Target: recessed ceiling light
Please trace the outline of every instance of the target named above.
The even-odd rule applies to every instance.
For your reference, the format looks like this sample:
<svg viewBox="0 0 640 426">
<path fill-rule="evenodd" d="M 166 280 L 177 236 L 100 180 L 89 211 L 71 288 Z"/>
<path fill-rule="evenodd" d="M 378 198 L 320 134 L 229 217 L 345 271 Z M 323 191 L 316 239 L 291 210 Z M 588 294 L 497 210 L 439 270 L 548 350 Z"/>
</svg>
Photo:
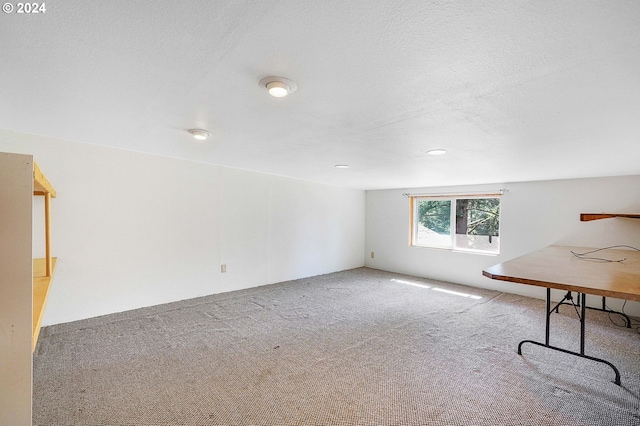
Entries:
<svg viewBox="0 0 640 426">
<path fill-rule="evenodd" d="M 274 97 L 283 97 L 288 95 L 290 90 L 289 86 L 283 83 L 277 82 L 271 82 L 266 85 L 266 87 L 270 95 Z"/>
<path fill-rule="evenodd" d="M 429 152 L 426 153 L 429 155 L 435 156 L 447 154 L 447 150 L 443 149 L 435 149 L 427 151 Z"/>
<path fill-rule="evenodd" d="M 333 167 L 341 169 L 346 169 L 350 167 L 349 165 L 343 164 L 338 164 Z"/>
<path fill-rule="evenodd" d="M 195 139 L 201 140 L 205 140 L 209 137 L 210 133 L 208 131 L 200 129 L 189 129 L 188 132 L 192 134 Z"/>
<path fill-rule="evenodd" d="M 298 86 L 292 81 L 283 77 L 279 77 L 271 76 L 263 78 L 259 82 L 259 86 L 266 88 L 271 96 L 278 97 L 284 97 L 291 93 L 295 92 Z"/>
</svg>

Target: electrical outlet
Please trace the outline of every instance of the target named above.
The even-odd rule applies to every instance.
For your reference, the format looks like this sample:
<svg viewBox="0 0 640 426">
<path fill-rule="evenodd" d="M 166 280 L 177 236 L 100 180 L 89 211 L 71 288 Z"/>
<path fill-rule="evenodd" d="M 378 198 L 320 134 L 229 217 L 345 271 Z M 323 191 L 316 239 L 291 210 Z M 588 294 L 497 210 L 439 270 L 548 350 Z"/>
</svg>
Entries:
<svg viewBox="0 0 640 426">
<path fill-rule="evenodd" d="M 226 265 L 227 264 L 222 264 L 220 270 L 221 268 L 221 273 L 226 273 L 227 268 Z"/>
<path fill-rule="evenodd" d="M 371 254 L 371 258 L 375 258 L 375 254 L 372 250 Z"/>
</svg>

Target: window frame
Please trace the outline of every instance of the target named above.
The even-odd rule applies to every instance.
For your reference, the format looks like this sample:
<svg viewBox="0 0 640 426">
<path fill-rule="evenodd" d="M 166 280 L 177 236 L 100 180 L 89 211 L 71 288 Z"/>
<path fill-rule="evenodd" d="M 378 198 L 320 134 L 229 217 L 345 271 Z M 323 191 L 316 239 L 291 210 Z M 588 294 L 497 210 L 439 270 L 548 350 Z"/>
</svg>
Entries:
<svg viewBox="0 0 640 426">
<path fill-rule="evenodd" d="M 408 194 L 410 201 L 409 247 L 436 249 L 467 253 L 496 256 L 500 254 L 501 248 L 499 244 L 496 252 L 478 249 L 471 249 L 457 246 L 456 237 L 456 205 L 458 200 L 475 199 L 496 199 L 499 201 L 498 226 L 498 239 L 501 235 L 502 217 L 502 190 L 500 193 L 466 194 L 426 194 L 414 195 Z M 423 200 L 446 201 L 450 201 L 450 220 L 449 224 L 450 228 L 449 237 L 450 245 L 446 246 L 418 244 L 417 239 L 418 235 L 418 203 Z"/>
</svg>

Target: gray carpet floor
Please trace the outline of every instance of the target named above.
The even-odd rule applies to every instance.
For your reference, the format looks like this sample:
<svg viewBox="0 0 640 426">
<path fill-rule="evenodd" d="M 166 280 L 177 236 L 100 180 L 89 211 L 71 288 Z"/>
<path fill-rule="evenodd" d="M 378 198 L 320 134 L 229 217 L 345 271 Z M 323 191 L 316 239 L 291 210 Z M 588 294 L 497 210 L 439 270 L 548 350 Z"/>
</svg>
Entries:
<svg viewBox="0 0 640 426">
<path fill-rule="evenodd" d="M 607 359 L 620 369 L 623 386 L 613 384 L 614 372 L 607 366 L 525 343 L 522 357 L 515 352 L 522 339 L 544 340 L 544 301 L 503 293 L 362 268 L 353 270 L 157 306 L 44 328 L 34 355 L 34 425 L 516 425 L 640 425 L 640 336 L 636 330 L 615 326 L 605 312 L 587 311 L 586 354 Z M 561 306 L 559 314 L 553 314 L 551 344 L 578 351 L 579 324 L 572 306 Z"/>
</svg>

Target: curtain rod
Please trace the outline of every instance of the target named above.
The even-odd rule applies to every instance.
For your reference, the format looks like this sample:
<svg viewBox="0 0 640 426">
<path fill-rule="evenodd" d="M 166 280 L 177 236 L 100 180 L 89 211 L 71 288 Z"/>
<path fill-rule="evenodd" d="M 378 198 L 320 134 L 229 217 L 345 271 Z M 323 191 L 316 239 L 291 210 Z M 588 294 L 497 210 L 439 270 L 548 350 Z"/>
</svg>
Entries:
<svg viewBox="0 0 640 426">
<path fill-rule="evenodd" d="M 500 196 L 509 191 L 506 189 L 500 189 L 498 190 L 494 190 L 471 192 L 454 192 L 432 193 L 404 193 L 401 195 L 408 197 L 448 197 L 457 196 L 455 197 L 464 196 L 475 196 L 473 197 L 482 196 Z"/>
</svg>

